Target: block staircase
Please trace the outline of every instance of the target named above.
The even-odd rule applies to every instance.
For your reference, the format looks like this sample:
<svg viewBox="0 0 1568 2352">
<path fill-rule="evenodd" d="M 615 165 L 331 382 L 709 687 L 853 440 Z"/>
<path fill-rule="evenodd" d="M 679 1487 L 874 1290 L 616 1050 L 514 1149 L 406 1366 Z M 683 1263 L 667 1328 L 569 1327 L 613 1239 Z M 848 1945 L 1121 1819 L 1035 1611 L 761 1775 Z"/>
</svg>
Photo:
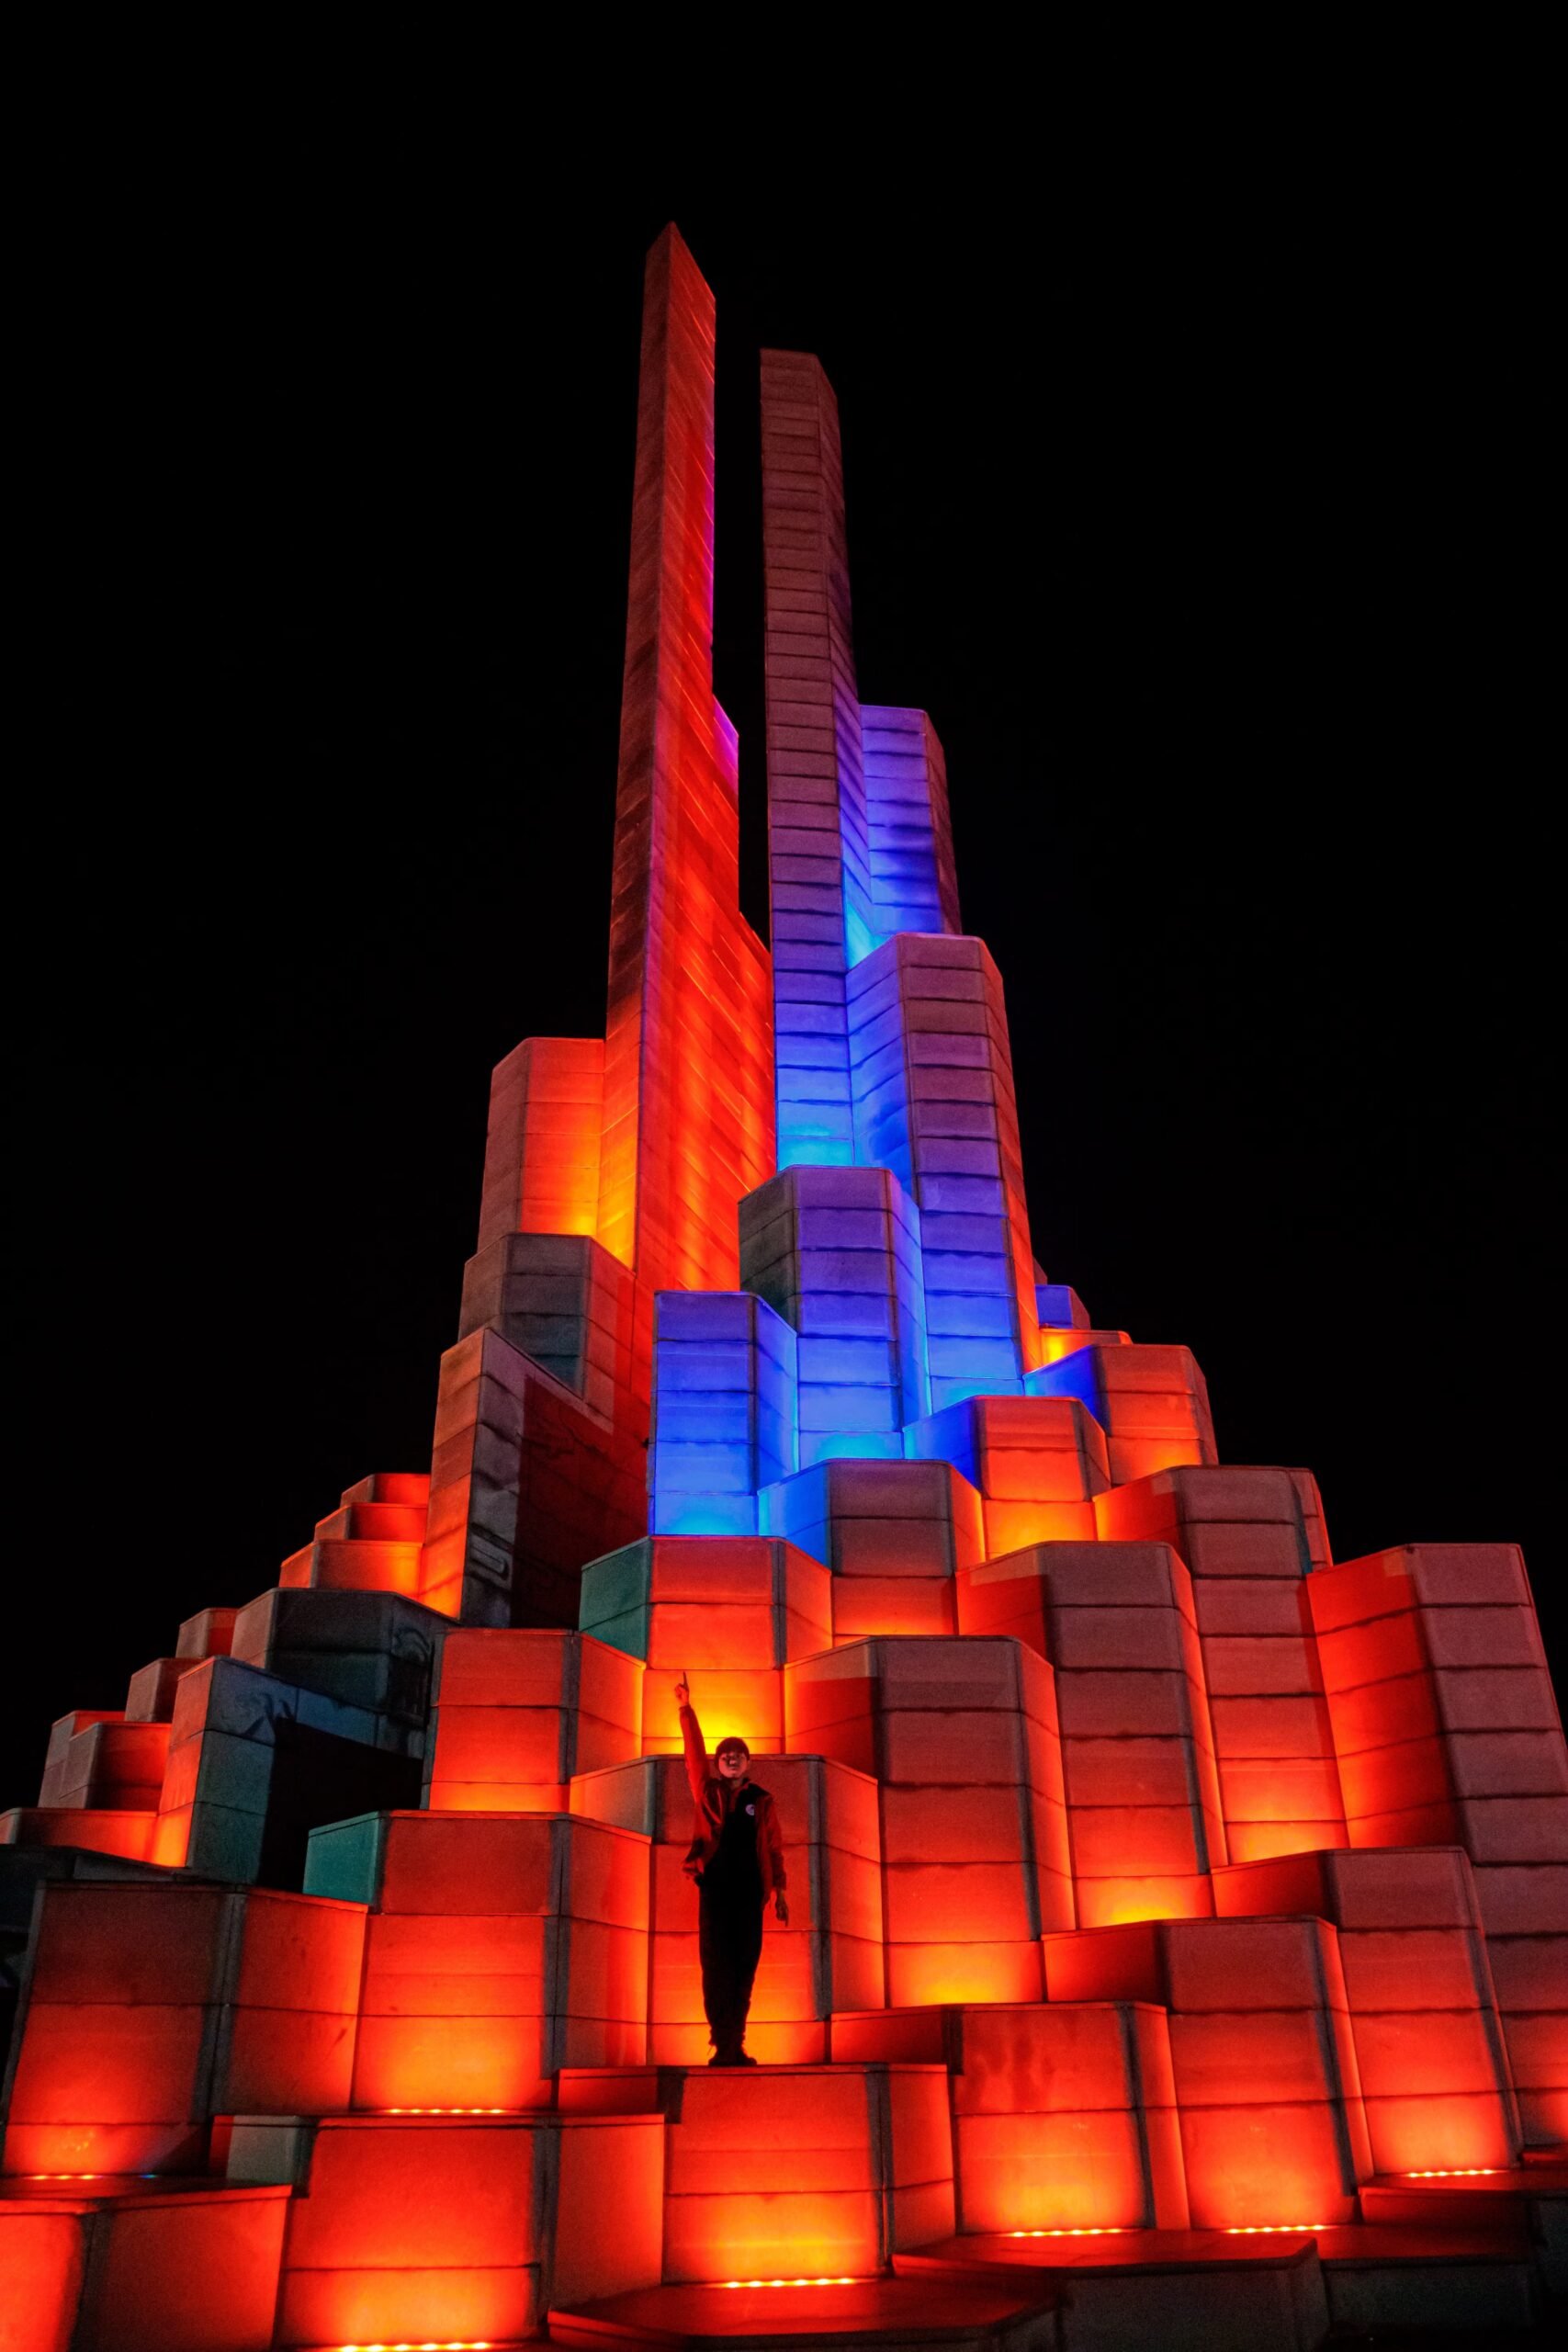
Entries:
<svg viewBox="0 0 1568 2352">
<path fill-rule="evenodd" d="M 736 736 L 711 692 L 713 299 L 673 229 L 649 257 L 605 1038 L 525 1040 L 494 1074 L 478 1245 L 440 1377 L 430 1471 L 360 1481 L 259 1596 L 204 1611 L 130 1680 L 123 1709 L 61 1718 L 36 1804 L 0 1816 L 0 1951 L 16 1988 L 0 2143 L 0 2347 L 10 2352 L 500 2352 L 506 2346 L 942 2345 L 1001 2352 L 1224 2351 L 1391 2340 L 1545 2341 L 1568 2302 L 1568 1756 L 1521 1557 L 1511 1544 L 1409 1545 L 1337 1564 L 1309 1472 L 1222 1463 L 1204 1376 L 1190 1352 L 1103 1326 L 1033 1259 L 1001 978 L 960 922 L 942 750 L 925 714 L 857 701 L 836 401 L 815 358 L 763 354 L 762 435 L 772 951 L 739 911 Z M 790 1918 L 767 1921 L 744 2070 L 707 2066 L 676 1679 L 685 1678 L 709 1739 L 742 1734 L 783 1826 Z"/>
</svg>

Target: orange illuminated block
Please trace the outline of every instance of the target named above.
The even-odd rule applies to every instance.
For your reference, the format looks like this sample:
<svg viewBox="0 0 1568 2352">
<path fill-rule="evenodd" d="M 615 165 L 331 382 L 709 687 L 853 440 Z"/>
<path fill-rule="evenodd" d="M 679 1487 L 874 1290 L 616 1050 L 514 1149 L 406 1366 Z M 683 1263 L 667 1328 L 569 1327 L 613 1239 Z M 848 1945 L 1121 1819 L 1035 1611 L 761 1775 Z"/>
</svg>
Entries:
<svg viewBox="0 0 1568 2352">
<path fill-rule="evenodd" d="M 1206 1385 L 1191 1351 L 1184 1347 L 1135 1344 L 1096 1344 L 1080 1348 L 1029 1374 L 1031 1396 L 1079 1398 L 1105 1433 L 1110 1481 L 1118 1487 L 1184 1465 L 1213 1464 L 1217 1457 Z M 1118 1534 L 1144 1532 L 1117 1529 Z"/>
<path fill-rule="evenodd" d="M 354 1883 L 372 1895 L 352 2098 L 356 2109 L 468 2106 L 515 2108 L 548 2103 L 552 2075 L 561 2064 L 619 2064 L 641 2060 L 646 2031 L 649 1841 L 635 1833 L 570 1816 L 426 1812 L 367 1816 L 311 1837 L 310 1883 Z"/>
<path fill-rule="evenodd" d="M 1059 1743 L 1050 1668 L 1014 1640 L 887 1638 L 852 1644 L 784 1670 L 791 1749 L 828 1753 L 875 1773 L 882 1785 L 884 1900 L 887 1939 L 887 1996 L 894 2004 L 1039 1997 L 1039 1926 L 1073 1917 Z"/>
<path fill-rule="evenodd" d="M 762 2064 L 810 2063 L 826 2055 L 825 2017 L 834 2008 L 879 2007 L 884 1997 L 880 1826 L 875 1784 L 864 1775 L 816 1757 L 776 1757 L 762 1762 L 753 1777 L 775 1800 L 784 1842 L 791 1921 L 784 1928 L 768 1912 L 747 2038 L 748 2049 Z M 704 2063 L 710 2048 L 702 2002 L 695 1887 L 682 1867 L 693 1834 L 693 1805 L 682 1762 L 675 1757 L 649 1757 L 637 1765 L 579 1776 L 572 1785 L 572 1811 L 649 1835 L 653 1840 L 648 2055 L 664 2064 Z"/>
<path fill-rule="evenodd" d="M 1374 2164 L 1379 2173 L 1515 2165 L 1519 2135 L 1473 1880 L 1466 1856 L 1453 1848 L 1325 1852 L 1216 1871 L 1215 1905 L 1224 1917 L 1290 1911 L 1313 1912 L 1336 1925 Z"/>
<path fill-rule="evenodd" d="M 775 1667 L 728 1670 L 693 1663 L 688 1676 L 692 1704 L 703 1723 L 711 1748 L 723 1737 L 735 1735 L 744 1739 L 754 1756 L 776 1755 L 784 1747 L 781 1670 Z M 650 1662 L 644 1688 L 643 1755 L 678 1755 L 682 1747 L 679 1714 L 673 1695 L 674 1680 L 686 1662 L 676 1660 L 657 1666 Z"/>
<path fill-rule="evenodd" d="M 1334 1928 L 1315 1917 L 1155 1921 L 1044 1938 L 1045 1975 L 1051 2000 L 1153 1999 L 1168 2011 L 1170 2052 L 1193 2227 L 1253 2227 L 1288 2222 L 1335 2223 L 1353 2217 L 1358 2184 L 1371 2176 L 1371 2159 L 1348 2002 Z"/>
<path fill-rule="evenodd" d="M 1010 1633 L 1053 1661 L 1061 1728 L 1065 1792 L 1078 1921 L 1088 1927 L 1146 1917 L 1207 1916 L 1212 1908 L 1207 1871 L 1226 1850 L 1190 1579 L 1168 1543 L 1109 1542 L 1036 1545 L 962 1573 L 957 1586 L 960 1624 L 968 1632 Z"/>
<path fill-rule="evenodd" d="M 1103 1432 L 1084 1406 L 1075 1397 L 1001 1396 L 969 1398 L 906 1430 L 907 1451 L 949 1455 L 976 1482 L 983 1498 L 986 1556 L 994 1557 L 1036 1542 L 1095 1540 L 1097 1530 L 1092 1498 L 1111 1482 Z"/>
<path fill-rule="evenodd" d="M 641 1750 L 642 1662 L 584 1634 L 549 1629 L 463 1629 L 447 1635 L 440 1667 L 425 1800 L 429 1810 L 557 1812 L 567 1809 L 567 1790 L 573 1773 L 629 1760 Z"/>
<path fill-rule="evenodd" d="M 658 2116 L 536 2115 L 525 2118 L 360 2117 L 329 2119 L 310 2132 L 302 2180 L 290 2204 L 275 2338 L 278 2346 L 371 2342 L 513 2340 L 536 2333 L 550 2302 L 654 2284 L 660 2276 L 663 2124 Z"/>
<path fill-rule="evenodd" d="M 1315 1484 L 1307 1473 L 1274 1468 L 1177 1468 L 1096 1498 L 1101 1534 L 1112 1538 L 1159 1537 L 1177 1547 L 1188 1567 L 1201 1645 L 1227 1848 L 1233 1861 L 1343 1846 L 1347 1843 L 1344 1804 L 1314 1641 L 1305 1581 L 1310 1571 L 1327 1565 L 1327 1549 Z"/>
<path fill-rule="evenodd" d="M 97 1808 L 15 1808 L 0 1815 L 0 1845 L 17 1844 L 78 1848 L 139 1860 L 154 1859 L 151 1849 L 156 1815 L 142 1810 L 118 1812 Z"/>
<path fill-rule="evenodd" d="M 6 2171 L 175 2172 L 202 2166 L 210 2117 L 243 2107 L 317 2113 L 347 2102 L 366 1923 L 361 1906 L 278 1892 L 184 1885 L 54 1881 L 43 1889 L 28 1997 L 18 2024 L 17 2063 L 4 2159 Z"/>
<path fill-rule="evenodd" d="M 75 2352 L 240 2352 L 270 2343 L 289 2194 L 282 2186 L 234 2188 L 210 2184 L 159 2189 L 120 2183 L 113 2199 L 79 2216 L 90 2249 L 74 2333 L 68 2338 Z M 29 2348 L 66 2341 L 43 2335 L 0 2338 Z M 7 2275 L 0 2326 L 12 2317 Z M 0 2225 L 0 2261 L 10 2232 Z"/>
<path fill-rule="evenodd" d="M 960 2230 L 1187 2228 L 1189 2216 L 1166 2014 L 1149 2004 L 1053 2004 L 948 2010 L 947 2057 L 950 2065 Z"/>
<path fill-rule="evenodd" d="M 86 2198 L 62 2196 L 6 2200 L 0 2197 L 0 2277 L 5 2282 L 6 2325 L 17 2352 L 72 2352 L 96 2209 Z"/>
<path fill-rule="evenodd" d="M 669 2118 L 664 2276 L 669 2280 L 875 2275 L 892 2253 L 951 2228 L 953 2211 L 952 2149 L 945 2069 L 939 2065 L 860 2064 L 770 2069 L 766 2074 L 694 2071 L 662 2076 L 660 2094 Z"/>
<path fill-rule="evenodd" d="M 833 1641 L 837 1645 L 874 1635 L 953 1635 L 958 1632 L 953 1581 L 919 1577 L 835 1577 L 832 1586 Z"/>
<path fill-rule="evenodd" d="M 510 1232 L 591 1236 L 596 1233 L 604 1094 L 604 1041 L 596 1039 L 526 1038 L 496 1066 L 491 1080 L 478 1248 L 481 1250 Z"/>
</svg>

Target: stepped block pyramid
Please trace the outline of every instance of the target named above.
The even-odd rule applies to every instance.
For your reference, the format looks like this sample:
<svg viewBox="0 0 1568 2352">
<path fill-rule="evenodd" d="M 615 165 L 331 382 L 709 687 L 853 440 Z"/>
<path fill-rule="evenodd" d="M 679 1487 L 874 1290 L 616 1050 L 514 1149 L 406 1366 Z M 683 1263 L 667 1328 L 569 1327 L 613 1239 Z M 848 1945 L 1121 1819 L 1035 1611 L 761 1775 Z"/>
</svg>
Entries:
<svg viewBox="0 0 1568 2352">
<path fill-rule="evenodd" d="M 1390 2324 L 1527 2331 L 1546 2320 L 1568 2264 L 1568 1758 L 1520 1555 L 1509 1544 L 1416 1544 L 1336 1563 L 1312 1474 L 1223 1461 L 1202 1374 L 1186 1347 L 1102 1328 L 1034 1255 L 1001 976 L 961 922 L 942 749 L 926 714 L 857 698 L 836 399 L 815 357 L 761 355 L 771 952 L 739 912 L 737 737 L 712 691 L 714 299 L 673 228 L 648 257 L 604 1038 L 528 1038 L 494 1072 L 478 1237 L 441 1381 L 430 1465 L 356 1484 L 255 1598 L 241 1577 L 130 1679 L 124 1709 L 61 1717 L 35 1803 L 3 1816 L 0 1916 L 15 1978 L 0 2165 L 0 2344 L 17 2352 L 271 2352 L 271 2347 L 784 2343 L 1299 2346 Z M 674 1680 L 684 1672 L 707 1735 L 743 1734 L 783 1823 L 793 1910 L 765 1934 L 746 2071 L 708 2068 Z"/>
</svg>

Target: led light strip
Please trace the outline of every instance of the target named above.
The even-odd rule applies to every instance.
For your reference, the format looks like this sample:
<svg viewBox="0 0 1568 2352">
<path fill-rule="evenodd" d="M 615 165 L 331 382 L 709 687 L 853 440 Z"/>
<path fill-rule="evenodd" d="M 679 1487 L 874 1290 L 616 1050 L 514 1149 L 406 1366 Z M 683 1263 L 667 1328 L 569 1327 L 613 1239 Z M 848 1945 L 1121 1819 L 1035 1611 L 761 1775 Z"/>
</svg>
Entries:
<svg viewBox="0 0 1568 2352">
<path fill-rule="evenodd" d="M 1501 2167 L 1469 2167 L 1412 2171 L 1403 2177 L 1414 2180 L 1442 2178 L 1466 2178 L 1498 2176 L 1506 2168 Z"/>
<path fill-rule="evenodd" d="M 410 2107 L 391 2107 L 375 2111 L 386 2115 L 446 2115 L 497 2116 L 521 2112 L 500 2107 L 456 2107 L 413 2106 Z M 384 2347 L 384 2352 L 402 2352 L 402 2346 Z M 362 2352 L 362 2347 L 354 2347 L 352 2352 Z M 416 2352 L 422 2352 L 422 2347 L 416 2347 Z"/>
<path fill-rule="evenodd" d="M 1333 2226 L 1320 2222 L 1303 2222 L 1299 2223 L 1258 2225 L 1227 2225 L 1224 2230 L 1224 2234 L 1314 2234 Z"/>
<path fill-rule="evenodd" d="M 1023 2229 L 1017 2229 L 1005 2233 L 1014 2239 L 1034 2239 L 1051 2237 L 1094 2237 L 1115 2234 L 1132 2233 L 1131 2225 L 1111 2225 Z"/>
<path fill-rule="evenodd" d="M 790 2278 L 770 2278 L 731 2279 L 719 2282 L 725 2289 L 732 2290 L 742 2289 L 777 2289 L 866 2283 L 852 2276 L 821 2276 Z M 365 2352 L 372 2352 L 372 2347 L 367 2347 Z"/>
</svg>

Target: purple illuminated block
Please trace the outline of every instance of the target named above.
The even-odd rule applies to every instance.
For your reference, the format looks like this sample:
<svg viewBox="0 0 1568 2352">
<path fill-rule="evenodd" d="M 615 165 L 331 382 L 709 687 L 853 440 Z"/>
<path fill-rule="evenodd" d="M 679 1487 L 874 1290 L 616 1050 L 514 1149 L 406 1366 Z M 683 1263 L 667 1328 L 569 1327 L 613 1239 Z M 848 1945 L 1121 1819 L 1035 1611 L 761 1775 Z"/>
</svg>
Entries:
<svg viewBox="0 0 1568 2352">
<path fill-rule="evenodd" d="M 761 1298 L 744 1294 L 661 1293 L 656 1299 L 654 1410 L 649 1463 L 652 1532 L 663 1534 L 755 1534 L 757 1489 L 791 1474 L 797 1461 L 795 1432 L 796 1337 L 791 1327 Z"/>
<path fill-rule="evenodd" d="M 863 705 L 860 710 L 870 869 L 875 927 L 886 937 L 902 931 L 956 933 L 962 931 L 942 748 L 928 715 L 918 709 Z"/>
<path fill-rule="evenodd" d="M 923 1291 L 919 1216 L 896 1179 L 883 1169 L 795 1169 L 784 1171 L 741 1204 L 740 1225 L 743 1280 L 798 1332 L 798 1457 L 802 1466 L 834 1456 L 900 1458 L 904 1421 L 926 1410 Z"/>
</svg>

